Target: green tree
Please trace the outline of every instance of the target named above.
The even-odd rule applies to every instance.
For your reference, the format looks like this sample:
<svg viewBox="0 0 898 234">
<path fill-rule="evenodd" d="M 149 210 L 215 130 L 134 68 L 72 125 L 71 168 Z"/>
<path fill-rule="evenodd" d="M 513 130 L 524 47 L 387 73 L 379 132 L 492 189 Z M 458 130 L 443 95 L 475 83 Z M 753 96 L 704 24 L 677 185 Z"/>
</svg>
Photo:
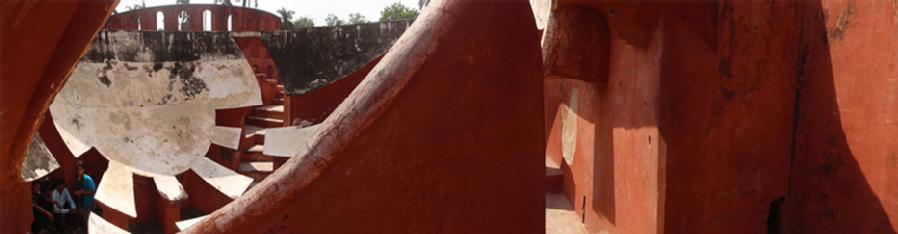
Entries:
<svg viewBox="0 0 898 234">
<path fill-rule="evenodd" d="M 314 22 L 311 18 L 307 17 L 299 17 L 297 20 L 293 21 L 293 27 L 296 28 L 309 28 L 314 27 Z"/>
<path fill-rule="evenodd" d="M 423 9 L 424 7 L 430 3 L 430 0 L 418 0 L 419 9 Z"/>
<path fill-rule="evenodd" d="M 142 0 L 141 3 L 142 4 L 134 4 L 130 6 L 126 6 L 126 9 L 129 11 L 141 9 L 146 8 L 146 6 L 145 1 Z"/>
<path fill-rule="evenodd" d="M 351 13 L 350 15 L 349 13 L 348 20 L 349 24 L 363 24 L 368 22 L 364 16 L 362 14 L 358 13 Z"/>
<path fill-rule="evenodd" d="M 340 26 L 344 24 L 345 22 L 334 14 L 328 14 L 325 19 L 327 26 Z"/>
<path fill-rule="evenodd" d="M 381 13 L 380 21 L 385 21 L 400 20 L 411 19 L 415 18 L 419 14 L 418 10 L 408 7 L 399 2 L 393 4 L 384 8 Z"/>
<path fill-rule="evenodd" d="M 287 9 L 283 7 L 279 9 L 278 8 L 277 12 L 281 17 L 281 29 L 292 29 L 294 28 L 294 24 L 292 20 L 293 16 L 295 12 Z"/>
</svg>

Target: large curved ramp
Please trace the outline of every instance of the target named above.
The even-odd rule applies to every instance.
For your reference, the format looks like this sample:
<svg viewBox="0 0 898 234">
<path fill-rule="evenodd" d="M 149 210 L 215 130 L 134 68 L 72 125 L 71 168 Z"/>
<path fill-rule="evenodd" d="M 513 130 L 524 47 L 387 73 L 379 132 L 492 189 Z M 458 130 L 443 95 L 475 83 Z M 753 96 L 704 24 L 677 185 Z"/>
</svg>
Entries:
<svg viewBox="0 0 898 234">
<path fill-rule="evenodd" d="M 527 233 L 544 230 L 543 140 L 542 85 L 538 36 L 527 1 L 441 1 L 432 3 L 345 101 L 306 139 L 295 139 L 295 144 L 308 144 L 308 150 L 290 159 L 284 166 L 241 197 L 187 229 L 185 233 L 251 233 L 274 232 L 323 233 Z"/>
</svg>

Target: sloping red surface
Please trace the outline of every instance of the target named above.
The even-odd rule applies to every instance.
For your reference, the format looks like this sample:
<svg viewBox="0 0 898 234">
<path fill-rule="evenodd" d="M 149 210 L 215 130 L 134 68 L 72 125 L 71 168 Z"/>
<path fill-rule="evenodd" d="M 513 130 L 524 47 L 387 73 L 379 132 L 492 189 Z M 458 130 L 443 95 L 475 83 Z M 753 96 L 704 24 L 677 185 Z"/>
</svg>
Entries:
<svg viewBox="0 0 898 234">
<path fill-rule="evenodd" d="M 797 121 L 794 154 L 791 160 L 790 189 L 783 208 L 785 228 L 794 233 L 895 233 L 898 228 L 898 1 L 821 1 L 821 4 L 806 4 L 802 20 L 803 32 L 798 68 L 800 85 L 796 113 Z"/>
<path fill-rule="evenodd" d="M 292 158 L 281 168 L 243 196 L 189 229 L 187 233 L 248 232 L 359 233 L 534 233 L 543 231 L 543 149 L 542 84 L 537 33 L 526 1 L 444 1 L 433 3 L 353 92 L 320 127 L 319 132 L 309 139 L 310 152 Z"/>
<path fill-rule="evenodd" d="M 83 53 L 96 32 L 102 25 L 117 2 L 113 0 L 98 0 L 96 1 L 3 1 L 0 5 L 0 44 L 2 66 L 0 70 L 0 95 L 2 122 L 0 126 L 0 151 L 3 158 L 0 162 L 0 215 L 0 230 L 5 233 L 23 233 L 27 231 L 31 220 L 30 189 L 22 180 L 20 174 L 25 150 L 51 100 L 59 90 L 73 67 Z"/>
<path fill-rule="evenodd" d="M 607 26 L 610 32 L 609 72 L 607 81 L 583 72 L 596 60 L 583 56 L 550 56 L 548 67 L 546 105 L 569 104 L 571 93 L 598 94 L 596 105 L 583 105 L 591 99 L 580 96 L 580 127 L 577 133 L 577 152 L 565 190 L 578 214 L 584 214 L 587 227 L 592 232 L 644 233 L 649 232 L 690 233 L 762 232 L 783 230 L 798 233 L 893 233 L 898 225 L 898 158 L 898 140 L 896 89 L 898 45 L 898 1 L 837 1 L 759 2 L 755 1 L 685 2 L 610 2 L 571 0 L 559 2 L 556 17 L 567 7 L 594 10 L 607 22 L 571 21 L 570 29 L 549 41 L 577 41 L 580 30 Z M 557 161 L 561 145 L 557 120 L 549 122 L 548 155 Z M 558 118 L 558 107 L 546 106 L 546 116 Z M 590 125 L 593 112 L 598 112 L 597 125 Z M 579 144 L 595 144 L 593 151 Z"/>
</svg>

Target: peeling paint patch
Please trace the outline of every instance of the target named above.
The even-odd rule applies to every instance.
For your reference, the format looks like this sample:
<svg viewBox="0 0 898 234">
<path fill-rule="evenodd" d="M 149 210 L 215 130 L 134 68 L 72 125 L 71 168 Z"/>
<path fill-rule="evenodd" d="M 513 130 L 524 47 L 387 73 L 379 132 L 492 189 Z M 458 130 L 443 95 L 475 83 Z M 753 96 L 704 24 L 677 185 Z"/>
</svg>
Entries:
<svg viewBox="0 0 898 234">
<path fill-rule="evenodd" d="M 830 38 L 840 41 L 842 40 L 845 34 L 851 25 L 851 18 L 854 12 L 855 4 L 852 0 L 848 5 L 846 10 L 838 17 L 835 27 L 831 30 L 830 34 Z"/>
</svg>

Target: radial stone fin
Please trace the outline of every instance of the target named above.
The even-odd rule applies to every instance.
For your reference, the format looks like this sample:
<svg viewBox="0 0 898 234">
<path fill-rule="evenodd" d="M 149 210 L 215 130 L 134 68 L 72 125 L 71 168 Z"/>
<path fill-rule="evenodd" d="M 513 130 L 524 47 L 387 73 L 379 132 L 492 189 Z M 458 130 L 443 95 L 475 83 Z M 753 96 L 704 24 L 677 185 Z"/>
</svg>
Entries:
<svg viewBox="0 0 898 234">
<path fill-rule="evenodd" d="M 199 222 L 206 218 L 208 216 L 202 216 L 194 218 L 185 220 L 184 220 L 177 222 L 176 221 L 176 225 L 180 231 L 181 229 L 182 231 Z"/>
<path fill-rule="evenodd" d="M 237 128 L 220 126 L 213 127 L 211 134 L 211 141 L 216 144 L 227 148 L 234 149 L 238 149 L 241 138 L 241 128 Z"/>
<path fill-rule="evenodd" d="M 116 210 L 133 218 L 137 217 L 134 194 L 133 175 L 129 168 L 114 161 L 109 161 L 109 165 L 97 190 L 95 198 L 108 207 Z"/>
<path fill-rule="evenodd" d="M 263 155 L 266 155 L 278 157 L 292 157 L 295 155 L 304 155 L 308 149 L 308 145 L 306 141 L 309 137 L 317 131 L 319 125 L 302 128 L 296 127 L 270 128 L 266 130 Z"/>
<path fill-rule="evenodd" d="M 176 177 L 172 176 L 158 176 L 153 178 L 156 185 L 158 191 L 161 196 L 167 200 L 172 201 L 179 201 L 188 198 L 187 194 L 184 190 L 182 184 L 178 181 Z"/>
<path fill-rule="evenodd" d="M 91 212 L 88 219 L 88 234 L 125 234 L 129 232 L 114 225 L 114 224 L 110 223 L 101 217 Z"/>
<path fill-rule="evenodd" d="M 249 186 L 253 181 L 253 179 L 237 173 L 205 157 L 196 160 L 192 167 L 193 171 L 205 181 L 224 194 L 233 199 L 241 195 Z"/>
</svg>

